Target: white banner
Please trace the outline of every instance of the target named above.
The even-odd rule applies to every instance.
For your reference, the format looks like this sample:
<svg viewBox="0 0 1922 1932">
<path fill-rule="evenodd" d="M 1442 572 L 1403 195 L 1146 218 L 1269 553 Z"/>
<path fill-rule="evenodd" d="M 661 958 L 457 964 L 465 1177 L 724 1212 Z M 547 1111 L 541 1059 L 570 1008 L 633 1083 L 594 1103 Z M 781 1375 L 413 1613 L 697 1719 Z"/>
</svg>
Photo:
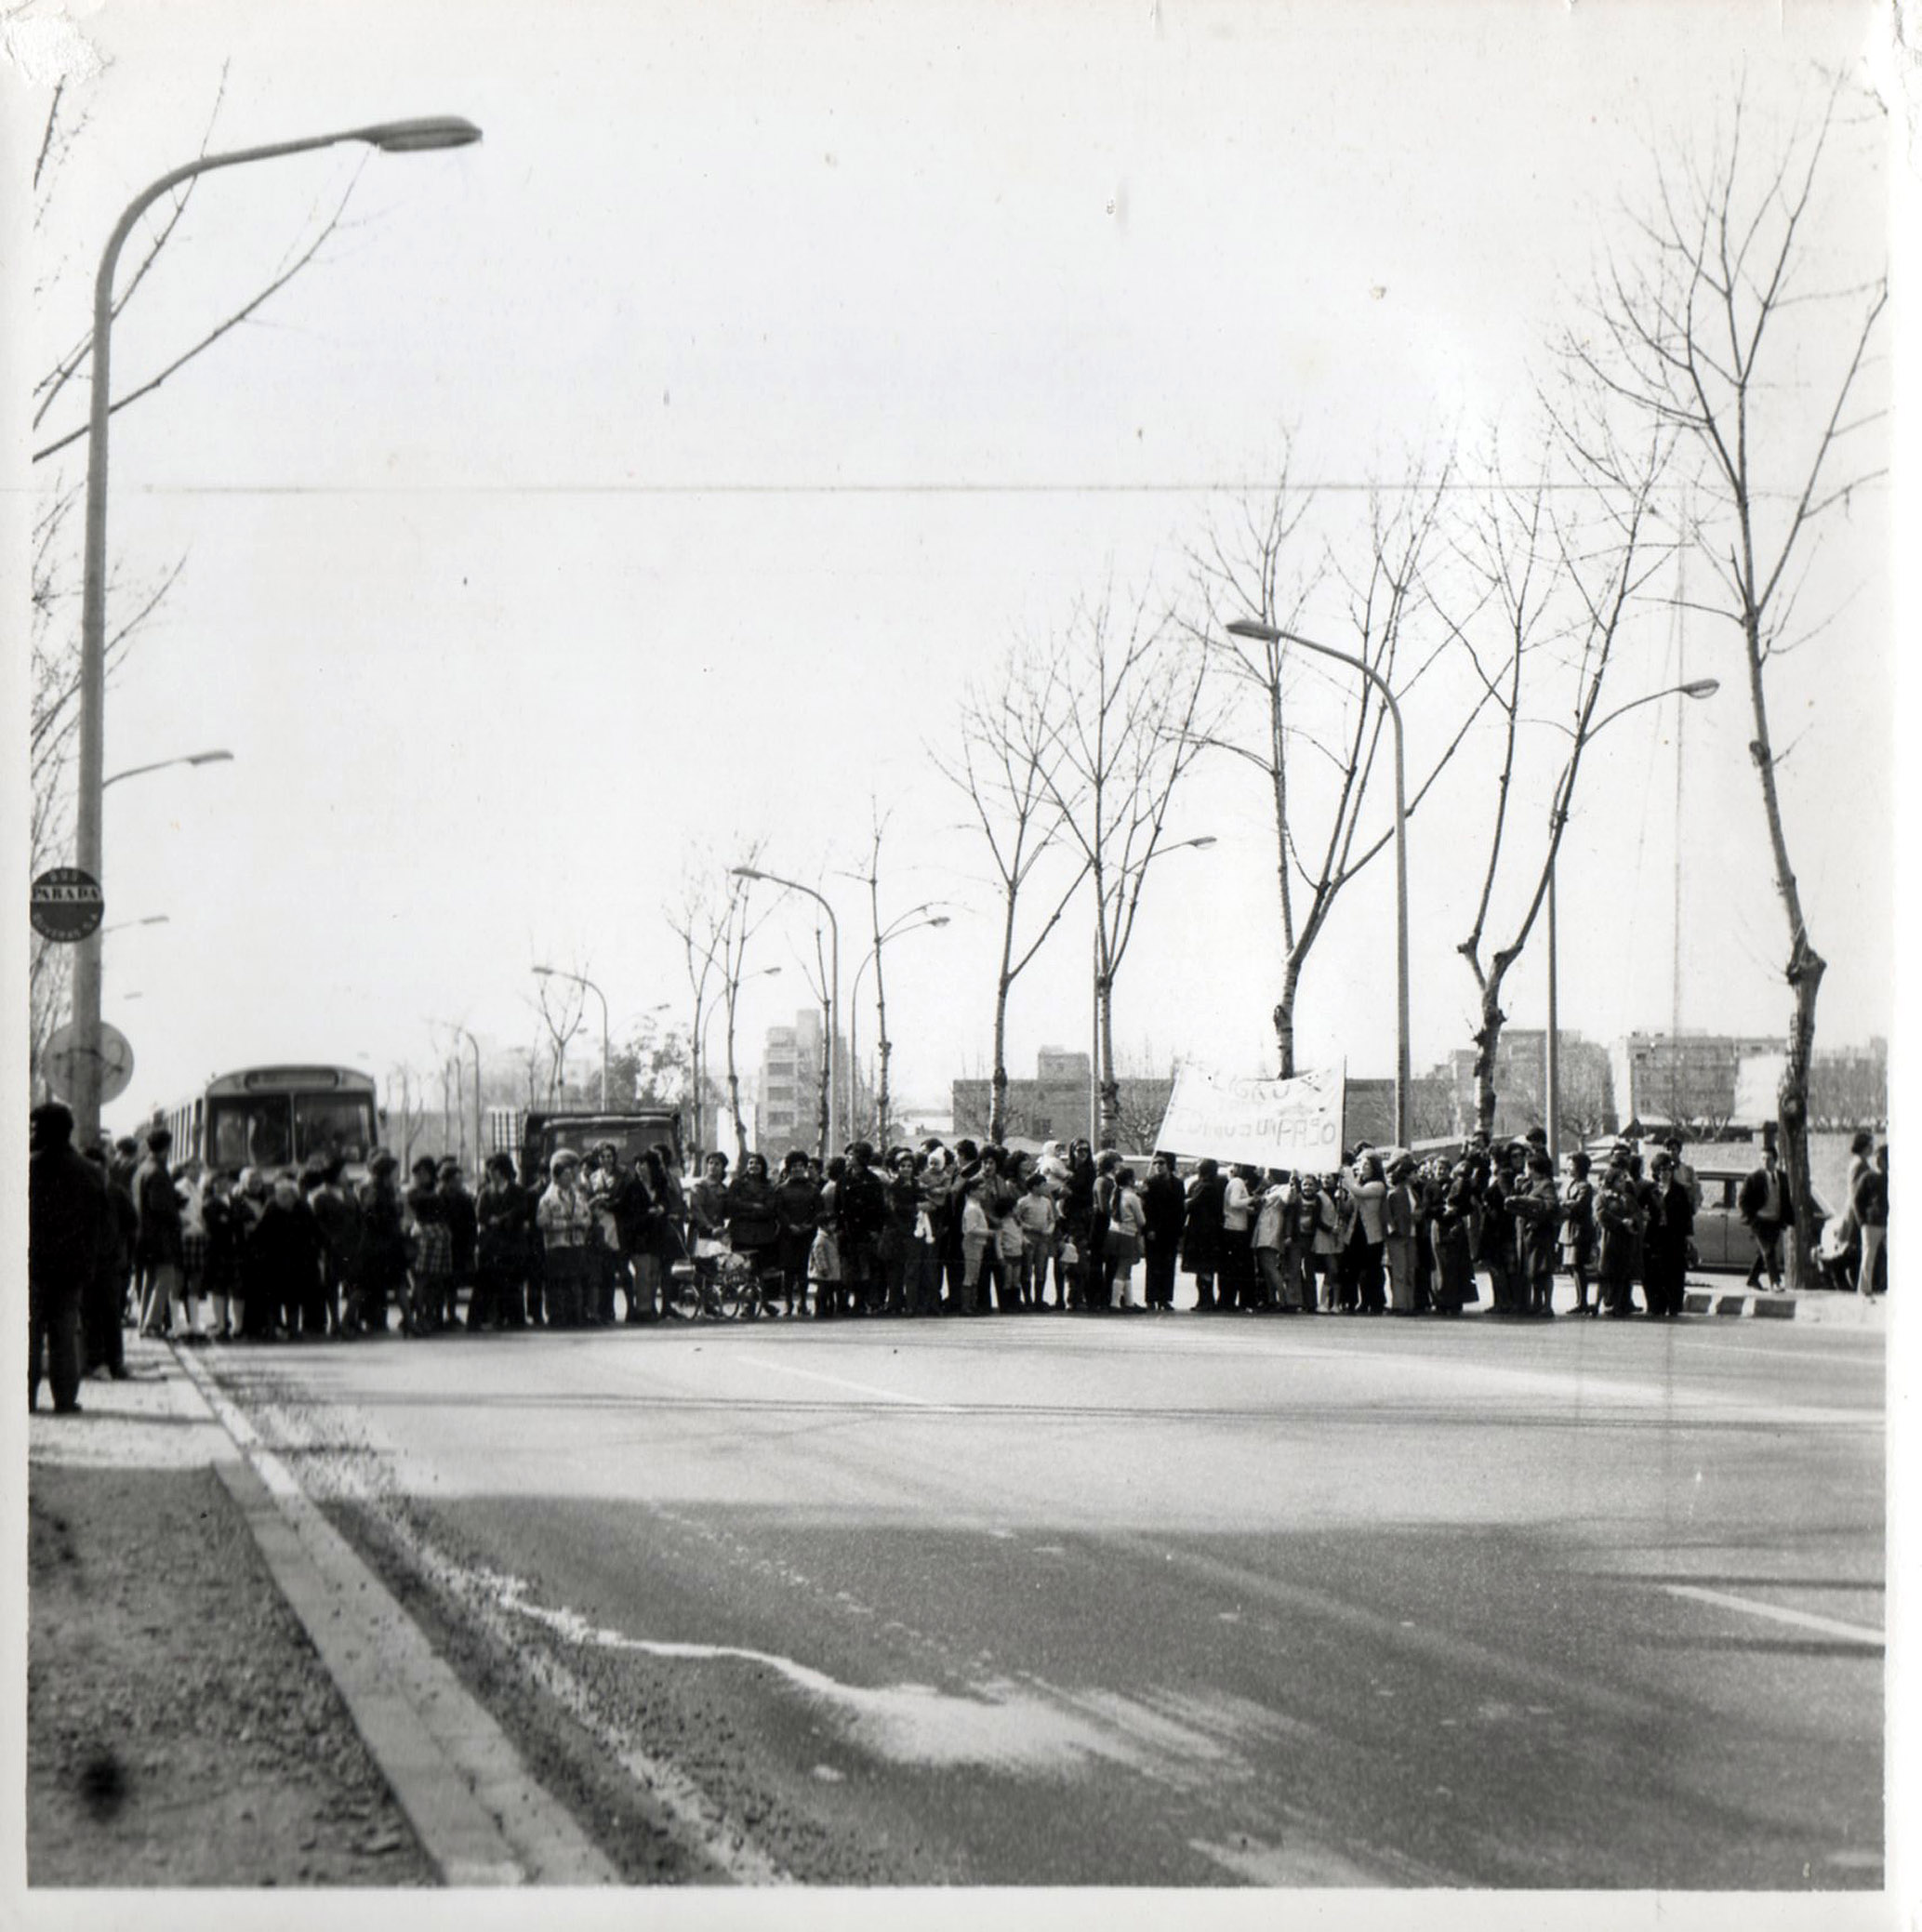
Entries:
<svg viewBox="0 0 1922 1932">
<path fill-rule="evenodd" d="M 1192 1158 L 1203 1158 L 1290 1171 L 1332 1171 L 1341 1164 L 1345 1099 L 1345 1065 L 1284 1080 L 1229 1077 L 1189 1066 L 1180 1068 L 1155 1147 Z"/>
</svg>

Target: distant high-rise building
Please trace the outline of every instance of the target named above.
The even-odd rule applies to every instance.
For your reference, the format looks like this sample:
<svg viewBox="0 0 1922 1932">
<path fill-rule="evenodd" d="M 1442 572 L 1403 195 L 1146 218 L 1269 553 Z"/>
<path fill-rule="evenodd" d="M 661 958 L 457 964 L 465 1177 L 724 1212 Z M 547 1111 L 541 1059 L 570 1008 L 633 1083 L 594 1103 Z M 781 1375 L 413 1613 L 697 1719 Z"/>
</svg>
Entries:
<svg viewBox="0 0 1922 1932">
<path fill-rule="evenodd" d="M 824 1031 L 819 1012 L 812 1008 L 797 1012 L 793 1025 L 770 1027 L 764 1039 L 756 1124 L 756 1144 L 775 1166 L 789 1150 L 797 1146 L 812 1152 L 817 1146 Z"/>
</svg>

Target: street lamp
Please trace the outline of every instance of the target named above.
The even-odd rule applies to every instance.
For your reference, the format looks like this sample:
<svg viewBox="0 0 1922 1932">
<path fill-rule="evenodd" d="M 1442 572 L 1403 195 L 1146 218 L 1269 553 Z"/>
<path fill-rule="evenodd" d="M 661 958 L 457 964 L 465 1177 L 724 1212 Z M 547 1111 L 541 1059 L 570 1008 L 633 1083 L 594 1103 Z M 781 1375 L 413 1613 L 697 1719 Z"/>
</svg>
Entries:
<svg viewBox="0 0 1922 1932">
<path fill-rule="evenodd" d="M 577 984 L 595 993 L 602 1005 L 603 1021 L 600 1100 L 601 1108 L 605 1113 L 608 1105 L 609 1043 L 610 1031 L 607 1003 L 603 993 L 592 981 L 579 974 L 543 965 L 535 965 L 531 969 L 536 975 L 561 979 Z"/>
<path fill-rule="evenodd" d="M 109 236 L 97 274 L 91 351 L 91 400 L 86 486 L 78 725 L 75 857 L 78 867 L 101 882 L 101 827 L 106 607 L 106 522 L 113 283 L 119 254 L 139 218 L 155 200 L 181 182 L 206 172 L 355 141 L 392 153 L 463 146 L 481 139 L 480 129 L 462 118 L 443 116 L 385 124 L 197 158 L 163 175 L 129 202 Z M 77 1145 L 90 1145 L 98 1135 L 99 1099 L 100 953 L 98 933 L 78 942 L 73 971 L 73 1016 L 76 1049 L 73 1102 Z"/>
<path fill-rule="evenodd" d="M 840 1029 L 838 920 L 827 897 L 812 887 L 749 867 L 731 867 L 731 876 L 775 884 L 815 899 L 828 917 L 830 931 L 829 1004 L 828 1039 L 826 1049 L 828 1056 L 828 1142 L 830 1152 L 837 1145 L 841 1115 L 837 1062 Z"/>
<path fill-rule="evenodd" d="M 168 759 L 126 769 L 108 776 L 100 782 L 101 791 L 126 779 L 180 765 L 200 766 L 216 762 L 232 761 L 233 755 L 230 750 L 214 749 Z"/>
<path fill-rule="evenodd" d="M 1546 893 L 1547 999 L 1546 1063 L 1544 1071 L 1547 1150 L 1550 1161 L 1559 1161 L 1559 1133 L 1558 947 L 1556 880 L 1560 831 L 1566 821 L 1566 800 L 1558 795 L 1552 812 L 1551 829 L 1552 843 Z M 1712 678 L 1693 681 L 1642 695 L 1617 708 L 1583 733 L 1584 742 L 1591 742 L 1603 728 L 1629 711 L 1673 696 L 1700 701 L 1717 694 L 1720 681 Z M 1545 721 L 1571 736 L 1575 734 L 1558 721 Z"/>
<path fill-rule="evenodd" d="M 1103 994 L 1111 991 L 1111 973 L 1104 973 L 1105 903 L 1097 897 L 1096 917 L 1092 935 L 1093 947 L 1089 1094 L 1089 1139 L 1092 1146 L 1099 1147 L 1102 1136 L 1100 1111 L 1101 1081 L 1101 1025 Z M 1124 894 L 1128 880 L 1156 857 L 1186 849 L 1207 849 L 1217 842 L 1216 835 L 1207 834 L 1152 849 L 1133 866 L 1122 868 L 1117 876 L 1118 890 Z"/>
<path fill-rule="evenodd" d="M 1395 839 L 1397 909 L 1397 1013 L 1396 1143 L 1408 1147 L 1411 1078 L 1410 1028 L 1409 929 L 1404 745 L 1402 721 L 1397 699 L 1385 678 L 1365 659 L 1271 626 L 1249 620 L 1233 620 L 1226 628 L 1231 634 L 1268 643 L 1288 642 L 1343 663 L 1361 673 L 1380 692 L 1392 723 L 1395 777 Z"/>
<path fill-rule="evenodd" d="M 857 1033 L 860 981 L 868 965 L 875 964 L 879 975 L 881 951 L 887 940 L 919 929 L 945 927 L 951 922 L 951 915 L 933 912 L 932 902 L 904 913 L 880 934 L 880 938 L 857 968 L 851 986 L 849 1017 L 849 1057 L 851 1092 L 858 1081 Z M 886 1141 L 887 1058 L 891 1046 L 885 1038 L 884 1007 L 879 1013 L 881 1078 L 877 1092 L 876 1139 L 880 1144 Z"/>
</svg>

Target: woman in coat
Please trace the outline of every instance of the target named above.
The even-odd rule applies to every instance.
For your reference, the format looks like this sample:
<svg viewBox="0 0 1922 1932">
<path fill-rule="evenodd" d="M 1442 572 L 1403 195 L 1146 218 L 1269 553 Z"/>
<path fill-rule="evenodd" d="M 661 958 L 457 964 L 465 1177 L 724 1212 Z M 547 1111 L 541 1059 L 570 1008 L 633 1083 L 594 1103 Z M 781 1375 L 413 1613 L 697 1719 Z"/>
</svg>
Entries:
<svg viewBox="0 0 1922 1932">
<path fill-rule="evenodd" d="M 740 1171 L 726 1188 L 725 1211 L 728 1242 L 736 1253 L 748 1257 L 759 1280 L 769 1281 L 778 1270 L 780 1229 L 778 1205 L 765 1158 L 760 1152 L 750 1152 L 745 1157 Z"/>
<path fill-rule="evenodd" d="M 1430 1226 L 1435 1263 L 1434 1306 L 1437 1313 L 1455 1317 L 1478 1295 L 1473 1275 L 1473 1233 L 1477 1211 L 1473 1171 L 1465 1162 L 1453 1169 Z"/>
<path fill-rule="evenodd" d="M 1212 1312 L 1216 1306 L 1215 1288 L 1220 1269 L 1226 1184 L 1213 1158 L 1200 1159 L 1195 1175 L 1188 1184 L 1181 1252 L 1181 1270 L 1196 1278 L 1197 1312 Z"/>
<path fill-rule="evenodd" d="M 1144 1247 L 1146 1301 L 1148 1307 L 1172 1310 L 1181 1240 L 1186 1222 L 1186 1200 L 1171 1155 L 1157 1152 L 1151 1158 L 1147 1175 L 1139 1191 L 1145 1216 Z"/>
<path fill-rule="evenodd" d="M 1588 1292 L 1596 1257 L 1595 1187 L 1589 1177 L 1591 1163 L 1587 1154 L 1577 1151 L 1569 1157 L 1569 1175 L 1560 1191 L 1560 1244 L 1562 1267 L 1572 1276 L 1577 1296 L 1576 1315 L 1593 1317 L 1600 1312 L 1600 1297 L 1598 1286 L 1592 1303 Z"/>
</svg>

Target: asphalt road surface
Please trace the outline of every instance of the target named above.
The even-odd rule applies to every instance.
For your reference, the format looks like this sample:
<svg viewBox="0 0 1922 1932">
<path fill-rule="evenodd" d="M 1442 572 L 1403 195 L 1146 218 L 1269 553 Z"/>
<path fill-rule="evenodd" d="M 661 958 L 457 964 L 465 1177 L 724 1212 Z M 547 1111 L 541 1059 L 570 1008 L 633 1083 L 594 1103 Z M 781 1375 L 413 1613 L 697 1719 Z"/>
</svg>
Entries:
<svg viewBox="0 0 1922 1932">
<path fill-rule="evenodd" d="M 652 1329 L 205 1350 L 202 1361 L 377 1562 L 630 1877 L 681 1882 L 1791 1889 L 1877 1886 L 1883 1882 L 1884 1350 L 1879 1330 L 1700 1320 L 1682 1324 L 1054 1317 Z"/>
</svg>

